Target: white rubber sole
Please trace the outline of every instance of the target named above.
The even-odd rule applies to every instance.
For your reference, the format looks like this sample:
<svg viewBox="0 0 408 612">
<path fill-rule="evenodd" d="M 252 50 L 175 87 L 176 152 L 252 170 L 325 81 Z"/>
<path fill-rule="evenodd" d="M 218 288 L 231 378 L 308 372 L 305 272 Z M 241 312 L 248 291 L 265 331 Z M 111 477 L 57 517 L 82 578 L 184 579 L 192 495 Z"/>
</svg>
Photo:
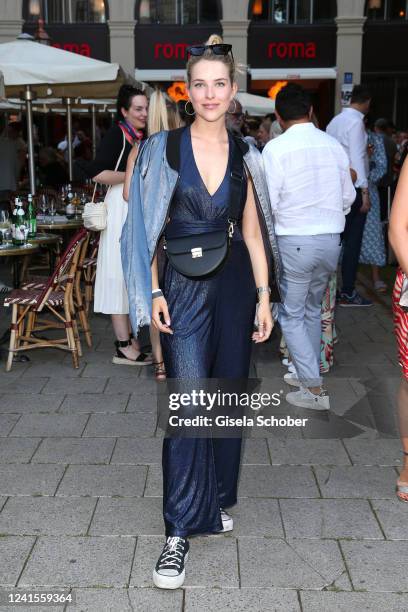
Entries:
<svg viewBox="0 0 408 612">
<path fill-rule="evenodd" d="M 284 382 L 289 385 L 295 387 L 300 388 L 300 382 L 298 378 L 295 378 L 291 376 L 285 375 L 284 376 Z"/>
<path fill-rule="evenodd" d="M 286 397 L 286 401 L 290 404 L 295 406 L 318 411 L 326 411 L 330 410 L 330 406 L 329 402 L 328 405 L 324 406 L 316 402 L 309 402 L 306 400 L 302 401 L 304 400 L 289 398 L 287 396 L 292 394 L 288 394 Z"/>
<path fill-rule="evenodd" d="M 155 568 L 153 571 L 153 580 L 154 584 L 157 588 L 173 590 L 179 588 L 183 585 L 185 578 L 185 569 L 183 569 L 183 572 L 177 576 L 165 576 L 156 572 Z M 188 553 L 186 553 L 185 562 L 188 560 Z"/>
<path fill-rule="evenodd" d="M 233 530 L 233 520 L 231 517 L 229 520 L 225 521 L 223 521 L 223 528 L 222 533 L 228 532 Z"/>
<path fill-rule="evenodd" d="M 122 358 L 115 356 L 112 359 L 112 363 L 117 365 L 121 365 L 136 366 L 143 367 L 147 366 L 152 365 L 152 361 L 142 362 L 138 362 L 128 359 Z"/>
</svg>

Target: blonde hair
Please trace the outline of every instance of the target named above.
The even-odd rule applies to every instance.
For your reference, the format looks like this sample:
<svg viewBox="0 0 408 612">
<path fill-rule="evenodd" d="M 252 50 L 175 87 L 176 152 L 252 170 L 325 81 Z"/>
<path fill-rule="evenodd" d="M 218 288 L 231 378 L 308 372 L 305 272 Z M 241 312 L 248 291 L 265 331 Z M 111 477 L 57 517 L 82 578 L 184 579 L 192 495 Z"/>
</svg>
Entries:
<svg viewBox="0 0 408 612">
<path fill-rule="evenodd" d="M 217 55 L 207 48 L 201 56 L 196 56 L 190 55 L 186 67 L 188 84 L 191 84 L 191 76 L 193 67 L 201 60 L 203 59 L 211 61 L 218 61 L 227 66 L 231 83 L 235 82 L 235 66 L 234 61 L 230 53 L 226 55 Z M 223 38 L 217 34 L 212 34 L 204 44 L 207 46 L 219 44 L 223 44 Z"/>
<path fill-rule="evenodd" d="M 156 89 L 152 94 L 149 101 L 148 118 L 147 127 L 149 136 L 163 130 L 170 130 L 180 127 L 181 121 L 176 104 L 169 99 L 161 90 Z"/>
</svg>

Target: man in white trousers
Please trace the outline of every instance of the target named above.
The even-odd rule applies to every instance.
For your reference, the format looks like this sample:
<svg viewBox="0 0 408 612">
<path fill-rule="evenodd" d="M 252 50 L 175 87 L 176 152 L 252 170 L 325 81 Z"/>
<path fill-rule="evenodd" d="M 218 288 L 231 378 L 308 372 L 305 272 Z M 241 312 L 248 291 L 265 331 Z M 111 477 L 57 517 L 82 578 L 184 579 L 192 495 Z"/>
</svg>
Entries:
<svg viewBox="0 0 408 612">
<path fill-rule="evenodd" d="M 275 105 L 277 118 L 285 133 L 266 144 L 262 154 L 283 268 L 281 287 L 283 300 L 279 307 L 278 319 L 296 372 L 285 375 L 285 380 L 300 389 L 287 394 L 286 399 L 291 405 L 320 410 L 328 410 L 330 406 L 328 393 L 323 389 L 320 371 L 321 323 L 320 316 L 322 299 L 330 276 L 336 269 L 340 252 L 340 235 L 344 230 L 345 218 L 356 196 L 350 173 L 348 157 L 339 143 L 333 138 L 315 127 L 311 120 L 313 110 L 309 95 L 299 84 L 289 84 L 277 94 Z"/>
</svg>

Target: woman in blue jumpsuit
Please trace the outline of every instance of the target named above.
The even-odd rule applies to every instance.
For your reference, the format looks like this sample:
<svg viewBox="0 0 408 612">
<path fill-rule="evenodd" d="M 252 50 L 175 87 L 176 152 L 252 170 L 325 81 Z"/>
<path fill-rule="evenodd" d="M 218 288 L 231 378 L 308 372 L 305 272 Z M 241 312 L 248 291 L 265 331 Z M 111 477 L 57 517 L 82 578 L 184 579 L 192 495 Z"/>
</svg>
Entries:
<svg viewBox="0 0 408 612">
<path fill-rule="evenodd" d="M 166 371 L 170 378 L 189 380 L 213 378 L 240 379 L 248 377 L 251 346 L 251 340 L 262 342 L 269 338 L 273 325 L 269 302 L 268 263 L 252 182 L 245 179 L 242 163 L 241 168 L 241 219 L 236 226 L 231 247 L 224 266 L 209 278 L 193 279 L 178 273 L 168 261 L 164 271 L 163 281 L 159 289 L 157 252 L 152 261 L 152 322 L 160 332 Z M 178 133 L 178 180 L 170 203 L 165 231 L 166 239 L 203 233 L 227 228 L 232 183 L 231 172 L 238 154 L 242 155 L 240 143 L 226 131 L 225 116 L 237 90 L 234 78 L 234 64 L 230 45 L 223 45 L 218 36 L 212 36 L 207 45 L 192 48 L 187 67 L 190 100 L 196 115 L 194 124 Z M 241 439 L 200 438 L 166 437 L 163 446 L 163 505 L 167 539 L 153 572 L 154 584 L 160 588 L 178 588 L 183 584 L 185 573 L 184 565 L 189 551 L 188 536 L 226 531 L 233 529 L 233 520 L 224 509 L 236 504 L 241 444 Z M 253 331 L 257 292 L 259 297 L 258 318 L 258 333 Z M 212 194 L 206 183 L 218 186 Z M 221 171 L 226 166 L 223 178 Z"/>
</svg>

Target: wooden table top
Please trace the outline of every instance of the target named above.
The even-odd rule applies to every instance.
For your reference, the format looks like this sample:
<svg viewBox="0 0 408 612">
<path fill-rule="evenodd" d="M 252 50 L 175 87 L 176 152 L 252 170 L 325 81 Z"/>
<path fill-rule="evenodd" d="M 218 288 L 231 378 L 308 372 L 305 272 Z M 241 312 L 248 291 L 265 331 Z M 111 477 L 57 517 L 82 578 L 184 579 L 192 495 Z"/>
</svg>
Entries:
<svg viewBox="0 0 408 612">
<path fill-rule="evenodd" d="M 60 235 L 56 234 L 43 233 L 39 233 L 33 238 L 29 237 L 29 242 L 32 244 L 51 244 L 55 243 L 62 242 L 62 238 Z"/>
<path fill-rule="evenodd" d="M 34 244 L 29 242 L 22 246 L 17 246 L 10 244 L 0 244 L 0 256 L 4 257 L 7 256 L 23 256 L 31 254 L 39 250 L 39 244 Z"/>
<path fill-rule="evenodd" d="M 83 222 L 82 218 L 74 219 L 70 220 L 61 218 L 62 217 L 58 216 L 52 222 L 50 217 L 48 217 L 44 220 L 37 218 L 37 230 L 63 230 L 78 229 L 83 226 Z"/>
</svg>

